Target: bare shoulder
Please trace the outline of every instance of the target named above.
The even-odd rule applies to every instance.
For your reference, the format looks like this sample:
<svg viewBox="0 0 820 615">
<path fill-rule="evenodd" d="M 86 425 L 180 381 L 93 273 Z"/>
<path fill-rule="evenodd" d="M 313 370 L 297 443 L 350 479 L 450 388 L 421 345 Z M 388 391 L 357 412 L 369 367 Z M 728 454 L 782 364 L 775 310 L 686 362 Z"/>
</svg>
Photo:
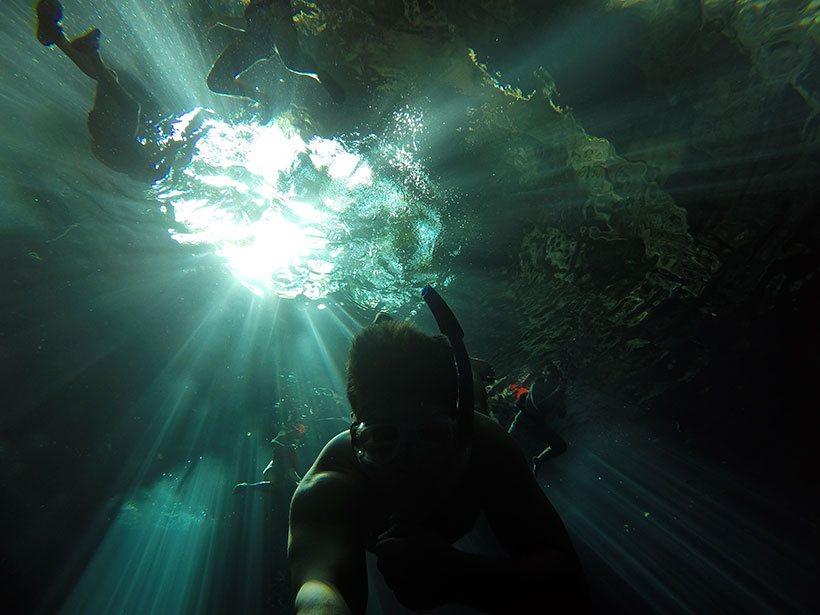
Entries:
<svg viewBox="0 0 820 615">
<path fill-rule="evenodd" d="M 474 431 L 472 440 L 471 463 L 473 473 L 480 480 L 491 505 L 500 499 L 521 498 L 525 492 L 528 498 L 538 497 L 538 490 L 533 490 L 534 481 L 530 467 L 521 449 L 501 425 L 484 415 L 476 414 L 474 420 Z"/>
<path fill-rule="evenodd" d="M 473 443 L 473 470 L 482 482 L 482 508 L 497 536 L 510 554 L 519 555 L 544 547 L 572 553 L 572 547 L 562 522 L 533 475 L 528 461 L 519 446 L 501 426 L 486 416 L 476 415 Z"/>
<path fill-rule="evenodd" d="M 323 447 L 310 470 L 316 469 L 317 471 L 338 469 L 343 470 L 354 467 L 355 461 L 352 449 L 349 431 L 345 430 L 335 436 Z"/>
<path fill-rule="evenodd" d="M 363 478 L 354 458 L 348 432 L 342 432 L 330 440 L 321 451 L 312 465 L 305 475 L 297 488 L 293 499 L 294 503 L 303 502 L 313 505 L 316 503 L 320 504 L 327 500 L 331 501 L 344 500 L 355 497 L 364 484 Z"/>
<path fill-rule="evenodd" d="M 523 460 L 523 454 L 516 443 L 503 427 L 490 418 L 482 414 L 476 413 L 474 417 L 473 452 L 478 462 L 490 463 L 494 465 L 498 463 L 515 463 Z"/>
</svg>

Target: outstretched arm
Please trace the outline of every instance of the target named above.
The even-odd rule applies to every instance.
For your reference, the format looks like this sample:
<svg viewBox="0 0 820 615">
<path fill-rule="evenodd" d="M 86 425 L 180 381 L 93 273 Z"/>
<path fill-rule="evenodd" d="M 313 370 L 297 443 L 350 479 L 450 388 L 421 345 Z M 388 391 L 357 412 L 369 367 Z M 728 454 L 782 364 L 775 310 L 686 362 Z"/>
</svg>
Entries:
<svg viewBox="0 0 820 615">
<path fill-rule="evenodd" d="M 322 467 L 323 460 L 332 457 L 334 447 L 338 450 L 341 436 L 337 436 L 325 447 L 316 463 L 307 473 L 297 489 L 291 503 L 288 553 L 296 596 L 295 606 L 297 615 L 343 615 L 364 613 L 367 597 L 365 550 L 358 533 L 357 495 L 354 482 L 342 471 L 316 470 Z M 344 434 L 348 439 L 345 447 L 350 448 L 349 435 Z"/>
<path fill-rule="evenodd" d="M 212 15 L 207 18 L 206 23 L 207 28 L 209 31 L 215 27 L 220 26 L 237 31 L 244 32 L 247 28 L 247 20 L 243 17 L 239 17 L 224 15 Z"/>
</svg>

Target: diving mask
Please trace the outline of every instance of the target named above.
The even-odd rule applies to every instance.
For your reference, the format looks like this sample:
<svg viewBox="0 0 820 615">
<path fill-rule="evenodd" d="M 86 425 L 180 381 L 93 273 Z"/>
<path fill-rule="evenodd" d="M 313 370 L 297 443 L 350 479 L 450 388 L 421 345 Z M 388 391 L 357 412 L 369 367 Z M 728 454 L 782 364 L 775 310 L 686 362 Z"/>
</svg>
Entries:
<svg viewBox="0 0 820 615">
<path fill-rule="evenodd" d="M 459 445 L 458 424 L 455 417 L 436 417 L 418 420 L 359 422 L 353 424 L 350 429 L 352 444 L 358 461 L 369 466 L 385 468 L 401 463 L 421 464 L 438 463 L 451 456 Z"/>
</svg>

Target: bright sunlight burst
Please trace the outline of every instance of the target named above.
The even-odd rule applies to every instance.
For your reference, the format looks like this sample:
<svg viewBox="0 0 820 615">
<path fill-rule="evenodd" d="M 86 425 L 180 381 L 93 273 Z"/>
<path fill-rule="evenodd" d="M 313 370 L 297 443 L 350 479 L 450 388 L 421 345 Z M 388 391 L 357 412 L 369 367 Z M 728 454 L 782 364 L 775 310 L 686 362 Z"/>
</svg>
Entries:
<svg viewBox="0 0 820 615">
<path fill-rule="evenodd" d="M 267 126 L 252 122 L 231 124 L 214 117 L 207 118 L 190 164 L 154 186 L 155 196 L 178 223 L 171 236 L 181 244 L 210 244 L 238 280 L 256 294 L 270 293 L 287 298 L 301 295 L 316 300 L 349 285 L 356 300 L 365 305 L 384 304 L 384 289 L 414 287 L 432 280 L 432 258 L 441 233 L 438 197 L 421 164 L 414 158 L 418 136 L 423 127 L 421 115 L 405 109 L 395 115 L 390 139 L 337 140 L 315 137 L 306 142 L 284 117 Z M 415 172 L 407 173 L 409 160 Z"/>
</svg>

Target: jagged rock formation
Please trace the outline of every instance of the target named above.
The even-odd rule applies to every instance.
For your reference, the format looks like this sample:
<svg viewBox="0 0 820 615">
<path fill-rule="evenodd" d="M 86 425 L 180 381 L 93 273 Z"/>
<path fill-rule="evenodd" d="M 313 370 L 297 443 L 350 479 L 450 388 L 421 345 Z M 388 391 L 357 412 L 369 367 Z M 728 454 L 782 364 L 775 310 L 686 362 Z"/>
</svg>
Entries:
<svg viewBox="0 0 820 615">
<path fill-rule="evenodd" d="M 402 100 L 447 100 L 449 125 L 444 128 L 451 157 L 467 156 L 474 165 L 486 165 L 483 198 L 519 221 L 507 228 L 506 241 L 517 245 L 513 275 L 502 278 L 508 287 L 497 294 L 515 297 L 514 307 L 525 314 L 517 335 L 529 369 L 557 359 L 570 370 L 585 369 L 622 384 L 657 365 L 653 386 L 635 385 L 644 400 L 696 375 L 709 362 L 709 345 L 695 333 L 709 320 L 734 311 L 757 291 L 757 311 L 811 280 L 816 273 L 806 269 L 767 276 L 774 262 L 814 250 L 795 235 L 817 220 L 809 194 L 817 151 L 817 5 L 807 2 L 615 2 L 539 8 L 529 2 L 482 2 L 466 11 L 449 2 L 407 2 L 399 3 L 344 2 L 329 6 L 305 5 L 304 33 L 341 52 L 348 76 L 363 88 L 365 98 L 383 110 Z M 624 45 L 613 50 L 607 67 L 632 68 L 628 122 L 600 121 L 600 108 L 562 88 L 560 59 L 534 54 L 521 60 L 530 67 L 532 92 L 511 84 L 492 62 L 492 53 L 471 50 L 471 39 L 486 40 L 488 31 L 508 38 L 527 31 L 527 19 L 537 14 L 565 23 L 590 15 Z M 462 204 L 463 212 L 494 228 L 470 227 L 476 241 L 498 232 L 498 215 Z M 439 152 L 431 161 L 457 176 L 466 171 Z M 589 80 L 595 79 L 600 56 L 589 56 Z M 608 110 L 614 117 L 625 113 L 615 104 Z"/>
</svg>

